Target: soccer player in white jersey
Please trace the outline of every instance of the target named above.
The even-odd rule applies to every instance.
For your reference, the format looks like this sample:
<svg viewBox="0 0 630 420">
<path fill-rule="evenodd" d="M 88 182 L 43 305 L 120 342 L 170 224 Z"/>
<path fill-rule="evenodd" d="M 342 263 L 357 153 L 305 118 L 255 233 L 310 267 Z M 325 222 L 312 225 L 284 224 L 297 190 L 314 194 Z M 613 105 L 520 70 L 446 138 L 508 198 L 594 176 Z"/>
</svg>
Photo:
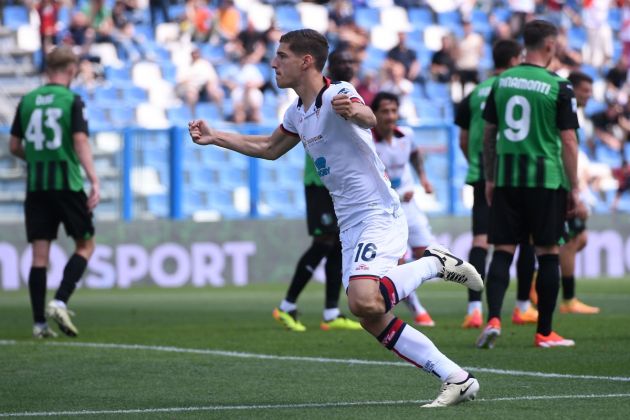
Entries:
<svg viewBox="0 0 630 420">
<path fill-rule="evenodd" d="M 376 154 L 369 129 L 375 125 L 376 117 L 349 82 L 332 84 L 322 74 L 328 52 L 328 44 L 324 36 L 312 29 L 300 29 L 283 34 L 271 66 L 275 70 L 277 85 L 281 88 L 293 88 L 299 97 L 286 111 L 283 123 L 270 135 L 250 135 L 217 131 L 201 120 L 190 121 L 188 129 L 195 144 L 219 146 L 254 157 L 275 160 L 300 142 L 313 159 L 321 179 L 331 194 L 341 234 L 343 279 L 351 312 L 360 319 L 362 326 L 388 349 L 414 365 L 434 375 L 444 382 L 437 398 L 426 406 L 435 407 L 448 406 L 473 399 L 480 388 L 476 379 L 440 352 L 427 337 L 392 314 L 391 308 L 427 280 L 438 277 L 478 290 L 483 288 L 481 277 L 470 264 L 454 256 L 443 248 L 431 246 L 426 250 L 427 256 L 411 263 L 397 266 L 398 259 L 406 252 L 407 227 L 397 194 L 391 188 L 382 163 Z"/>
<path fill-rule="evenodd" d="M 400 127 L 396 125 L 399 119 L 399 100 L 397 95 L 389 92 L 381 91 L 375 96 L 371 104 L 371 108 L 375 114 L 377 122 L 372 131 L 376 152 L 384 165 L 392 186 L 397 192 L 408 223 L 408 242 L 414 260 L 421 258 L 429 245 L 436 242 L 427 218 L 418 206 L 414 198 L 414 192 L 415 184 L 412 173 L 412 167 L 416 172 L 421 184 L 427 193 L 431 193 L 433 189 L 425 173 L 422 155 L 413 142 L 413 131 L 408 127 Z M 416 325 L 431 327 L 436 324 L 423 306 L 415 293 L 411 293 L 405 301 L 414 315 Z"/>
</svg>

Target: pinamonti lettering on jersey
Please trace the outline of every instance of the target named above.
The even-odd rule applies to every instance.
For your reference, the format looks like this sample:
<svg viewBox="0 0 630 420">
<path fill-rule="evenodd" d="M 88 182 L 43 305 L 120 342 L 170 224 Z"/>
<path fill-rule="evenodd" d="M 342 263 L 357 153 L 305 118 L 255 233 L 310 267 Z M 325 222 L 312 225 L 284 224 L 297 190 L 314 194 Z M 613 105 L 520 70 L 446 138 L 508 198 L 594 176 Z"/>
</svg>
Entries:
<svg viewBox="0 0 630 420">
<path fill-rule="evenodd" d="M 536 92 L 548 95 L 551 90 L 551 85 L 545 82 L 537 80 L 533 80 L 517 77 L 504 77 L 499 80 L 499 87 L 512 88 Z"/>
</svg>

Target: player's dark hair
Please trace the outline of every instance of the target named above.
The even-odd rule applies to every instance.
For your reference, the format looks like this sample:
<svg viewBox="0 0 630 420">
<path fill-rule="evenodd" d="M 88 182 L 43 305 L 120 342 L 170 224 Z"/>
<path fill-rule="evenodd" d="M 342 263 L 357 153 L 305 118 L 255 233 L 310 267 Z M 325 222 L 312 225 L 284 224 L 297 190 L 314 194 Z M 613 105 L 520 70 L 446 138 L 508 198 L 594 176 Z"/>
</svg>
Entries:
<svg viewBox="0 0 630 420">
<path fill-rule="evenodd" d="M 593 83 L 593 79 L 588 75 L 582 72 L 578 71 L 572 71 L 568 77 L 568 79 L 574 87 L 578 86 L 582 83 L 586 82 L 591 84 Z"/>
<path fill-rule="evenodd" d="M 558 30 L 555 25 L 547 21 L 538 19 L 539 20 L 533 20 L 525 24 L 523 35 L 525 47 L 530 50 L 536 50 L 541 48 L 548 37 L 557 37 L 558 33 Z"/>
<path fill-rule="evenodd" d="M 518 57 L 522 52 L 523 48 L 521 44 L 514 40 L 510 39 L 506 39 L 497 41 L 494 45 L 492 51 L 493 60 L 495 69 L 503 69 L 508 67 L 510 62 L 514 57 Z"/>
<path fill-rule="evenodd" d="M 375 96 L 371 104 L 371 108 L 374 113 L 380 108 L 381 102 L 386 101 L 391 101 L 395 102 L 398 107 L 400 103 L 398 96 L 390 92 L 380 91 Z"/>
<path fill-rule="evenodd" d="M 78 64 L 79 60 L 77 55 L 73 51 L 70 47 L 66 46 L 60 46 L 55 48 L 47 54 L 45 63 L 46 63 L 46 70 L 53 73 L 64 70 L 71 64 Z"/>
<path fill-rule="evenodd" d="M 320 72 L 323 71 L 327 58 L 329 45 L 325 37 L 317 31 L 310 29 L 300 29 L 298 30 L 290 31 L 281 36 L 279 43 L 286 43 L 291 51 L 296 54 L 305 55 L 311 55 L 314 59 L 315 66 Z"/>
</svg>

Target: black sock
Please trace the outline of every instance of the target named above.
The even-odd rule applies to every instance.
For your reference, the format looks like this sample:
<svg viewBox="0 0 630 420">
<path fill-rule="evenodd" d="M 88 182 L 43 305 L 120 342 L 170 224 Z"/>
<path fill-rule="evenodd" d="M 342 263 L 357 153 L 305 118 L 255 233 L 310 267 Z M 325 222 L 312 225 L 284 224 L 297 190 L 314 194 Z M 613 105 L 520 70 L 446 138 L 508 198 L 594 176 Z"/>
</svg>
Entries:
<svg viewBox="0 0 630 420">
<path fill-rule="evenodd" d="M 330 252 L 332 246 L 324 243 L 317 242 L 313 242 L 311 246 L 302 256 L 298 262 L 295 272 L 285 298 L 288 302 L 295 303 L 298 297 L 312 276 L 314 271 L 323 258 Z"/>
<path fill-rule="evenodd" d="M 538 295 L 538 308 L 539 314 L 537 332 L 547 336 L 552 330 L 552 320 L 560 285 L 559 258 L 558 254 L 545 254 L 538 257 L 539 270 L 536 284 L 536 288 Z"/>
<path fill-rule="evenodd" d="M 325 308 L 330 309 L 338 307 L 342 281 L 342 250 L 340 241 L 338 239 L 334 246 L 328 254 L 325 266 L 326 281 L 325 292 Z"/>
<path fill-rule="evenodd" d="M 575 278 L 572 274 L 571 276 L 562 276 L 561 280 L 562 284 L 563 300 L 572 300 L 575 296 Z"/>
<path fill-rule="evenodd" d="M 487 249 L 480 247 L 472 247 L 469 253 L 469 262 L 471 263 L 481 276 L 482 280 L 486 278 L 486 267 Z M 474 291 L 468 288 L 468 302 L 481 301 L 482 295 L 482 291 Z"/>
<path fill-rule="evenodd" d="M 64 269 L 62 281 L 55 295 L 55 299 L 62 301 L 67 303 L 75 289 L 77 284 L 81 278 L 87 266 L 87 260 L 83 257 L 76 253 L 71 256 Z"/>
<path fill-rule="evenodd" d="M 525 301 L 529 300 L 529 296 L 534 273 L 535 269 L 536 261 L 534 246 L 529 244 L 521 244 L 519 247 L 519 256 L 517 262 L 517 300 Z"/>
<path fill-rule="evenodd" d="M 507 289 L 509 285 L 509 269 L 514 255 L 505 251 L 497 251 L 495 250 L 488 270 L 485 287 L 488 306 L 488 320 L 494 317 L 500 318 L 503 300 Z"/>
<path fill-rule="evenodd" d="M 31 305 L 34 323 L 42 323 L 46 322 L 44 310 L 46 295 L 47 273 L 47 267 L 31 267 L 28 282 Z"/>
</svg>

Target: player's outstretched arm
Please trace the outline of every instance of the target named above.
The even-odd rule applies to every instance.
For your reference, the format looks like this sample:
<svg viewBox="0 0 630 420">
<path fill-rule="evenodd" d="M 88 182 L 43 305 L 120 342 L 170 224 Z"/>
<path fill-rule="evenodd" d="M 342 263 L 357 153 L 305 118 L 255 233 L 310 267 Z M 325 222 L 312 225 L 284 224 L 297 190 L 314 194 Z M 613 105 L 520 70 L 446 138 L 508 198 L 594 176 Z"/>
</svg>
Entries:
<svg viewBox="0 0 630 420">
<path fill-rule="evenodd" d="M 362 128 L 373 128 L 376 124 L 376 118 L 370 107 L 360 102 L 352 101 L 348 95 L 342 94 L 334 96 L 331 102 L 334 111 L 342 117 L 356 124 Z"/>
<path fill-rule="evenodd" d="M 194 143 L 201 145 L 214 145 L 241 153 L 246 155 L 270 160 L 274 160 L 285 154 L 289 150 L 295 146 L 300 140 L 298 136 L 292 136 L 282 131 L 279 126 L 270 136 L 254 135 L 246 135 L 239 133 L 225 132 L 216 130 L 208 126 L 204 120 L 194 120 L 189 123 L 189 133 Z"/>
</svg>

